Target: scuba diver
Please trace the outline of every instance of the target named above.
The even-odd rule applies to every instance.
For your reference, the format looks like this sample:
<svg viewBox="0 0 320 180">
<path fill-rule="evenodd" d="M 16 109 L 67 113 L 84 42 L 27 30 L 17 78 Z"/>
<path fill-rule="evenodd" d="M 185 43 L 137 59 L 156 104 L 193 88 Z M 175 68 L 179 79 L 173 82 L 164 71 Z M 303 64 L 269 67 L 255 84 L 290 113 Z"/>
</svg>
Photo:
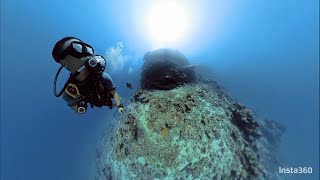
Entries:
<svg viewBox="0 0 320 180">
<path fill-rule="evenodd" d="M 91 46 L 77 38 L 73 37 L 65 37 L 57 42 L 53 48 L 52 55 L 55 61 L 61 65 L 55 77 L 53 88 L 54 94 L 57 97 L 63 96 L 63 98 L 74 111 L 80 114 L 86 113 L 87 109 L 89 103 L 93 109 L 94 106 L 98 107 L 107 106 L 111 109 L 117 105 L 119 113 L 123 113 L 123 106 L 121 103 L 121 98 L 115 89 L 115 86 L 110 76 L 104 72 L 106 65 L 106 60 L 102 56 L 94 54 L 94 50 Z M 59 74 L 63 67 L 64 67 L 70 71 L 70 76 L 62 89 L 58 94 L 56 91 L 56 84 Z M 112 99 L 113 98 L 116 104 L 116 105 L 113 104 Z"/>
<path fill-rule="evenodd" d="M 126 82 L 126 84 L 127 88 L 132 89 L 133 89 L 132 84 L 130 82 Z"/>
</svg>

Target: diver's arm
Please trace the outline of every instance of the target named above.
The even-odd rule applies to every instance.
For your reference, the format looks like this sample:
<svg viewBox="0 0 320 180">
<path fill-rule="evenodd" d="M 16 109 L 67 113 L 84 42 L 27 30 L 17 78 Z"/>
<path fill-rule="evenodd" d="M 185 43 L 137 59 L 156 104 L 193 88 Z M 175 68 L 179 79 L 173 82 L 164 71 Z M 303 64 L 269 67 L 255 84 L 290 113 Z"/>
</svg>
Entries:
<svg viewBox="0 0 320 180">
<path fill-rule="evenodd" d="M 121 97 L 120 96 L 115 89 L 111 91 L 111 93 L 113 96 L 115 100 L 117 106 L 121 105 Z"/>
<path fill-rule="evenodd" d="M 123 105 L 121 103 L 121 97 L 120 96 L 115 89 L 111 91 L 111 95 L 112 94 L 114 98 L 119 111 L 119 112 L 123 112 Z"/>
<path fill-rule="evenodd" d="M 106 73 L 103 73 L 102 76 L 102 83 L 107 90 L 109 90 L 113 97 L 118 108 L 119 113 L 120 112 L 123 112 L 123 105 L 121 103 L 121 98 L 120 96 L 115 89 L 115 86 L 113 82 L 111 77 Z"/>
</svg>

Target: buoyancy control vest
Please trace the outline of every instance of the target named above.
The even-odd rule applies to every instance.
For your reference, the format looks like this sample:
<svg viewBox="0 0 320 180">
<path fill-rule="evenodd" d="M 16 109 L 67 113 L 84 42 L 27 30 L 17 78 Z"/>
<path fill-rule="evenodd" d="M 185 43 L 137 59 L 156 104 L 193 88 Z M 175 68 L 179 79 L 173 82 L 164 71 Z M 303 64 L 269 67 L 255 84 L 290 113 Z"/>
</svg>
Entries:
<svg viewBox="0 0 320 180">
<path fill-rule="evenodd" d="M 108 106 L 111 110 L 112 108 L 112 100 L 113 96 L 110 91 L 106 90 L 102 82 L 102 73 L 98 73 L 94 72 L 96 73 L 91 73 L 87 79 L 85 81 L 81 82 L 78 81 L 74 78 L 70 80 L 69 84 L 65 90 L 66 93 L 77 101 L 80 105 L 88 103 L 93 107 L 95 106 L 97 107 Z"/>
<path fill-rule="evenodd" d="M 102 82 L 102 75 L 105 69 L 106 61 L 102 56 L 94 55 L 88 57 L 85 61 L 84 66 L 77 71 L 75 73 L 71 74 L 69 78 L 60 92 L 61 93 L 56 93 L 56 82 L 60 72 L 62 68 L 62 65 L 57 73 L 54 82 L 54 86 L 53 88 L 55 97 L 60 97 L 64 92 L 66 93 L 77 101 L 78 109 L 78 113 L 85 113 L 87 108 L 87 104 L 89 103 L 93 109 L 94 106 L 98 107 L 107 106 L 112 110 L 112 100 L 113 96 L 110 91 L 106 90 Z M 76 78 L 84 69 L 90 70 L 90 74 L 86 80 L 82 82 L 77 81 Z"/>
</svg>

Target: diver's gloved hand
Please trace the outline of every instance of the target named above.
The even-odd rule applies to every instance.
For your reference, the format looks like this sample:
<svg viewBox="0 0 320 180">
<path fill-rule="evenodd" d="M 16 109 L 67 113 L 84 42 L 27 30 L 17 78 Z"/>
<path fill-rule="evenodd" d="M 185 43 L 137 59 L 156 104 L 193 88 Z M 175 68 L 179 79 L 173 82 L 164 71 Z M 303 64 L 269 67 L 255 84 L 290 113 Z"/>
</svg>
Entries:
<svg viewBox="0 0 320 180">
<path fill-rule="evenodd" d="M 121 103 L 118 107 L 118 111 L 119 113 L 123 113 L 123 105 Z"/>
</svg>

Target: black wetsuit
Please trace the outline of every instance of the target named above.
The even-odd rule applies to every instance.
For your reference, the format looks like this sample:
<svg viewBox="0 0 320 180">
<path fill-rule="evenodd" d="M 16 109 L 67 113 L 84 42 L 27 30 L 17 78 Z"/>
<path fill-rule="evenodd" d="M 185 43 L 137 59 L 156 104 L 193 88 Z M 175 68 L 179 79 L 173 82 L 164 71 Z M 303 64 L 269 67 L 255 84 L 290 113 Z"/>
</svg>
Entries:
<svg viewBox="0 0 320 180">
<path fill-rule="evenodd" d="M 102 107 L 100 106 L 106 105 L 112 108 L 112 102 L 111 100 L 112 96 L 110 92 L 111 91 L 115 89 L 115 86 L 112 79 L 107 73 L 103 73 L 101 77 L 101 83 L 103 86 L 102 88 L 103 90 L 102 95 L 101 93 L 99 94 L 103 96 L 104 95 L 107 97 L 105 101 L 103 103 L 94 101 L 95 102 L 88 102 L 95 106 Z M 88 91 L 97 90 L 95 89 L 99 87 L 91 87 L 93 86 L 97 86 L 99 85 L 91 79 L 87 79 L 89 80 L 85 80 L 82 82 L 80 82 L 76 81 L 71 83 L 75 83 L 78 87 L 82 95 L 86 94 Z M 77 100 L 68 95 L 65 91 L 63 94 L 63 99 L 68 102 L 68 106 L 73 106 L 77 104 Z M 93 92 L 94 96 L 95 95 L 97 94 Z M 95 85 L 92 84 L 96 83 Z"/>
</svg>

